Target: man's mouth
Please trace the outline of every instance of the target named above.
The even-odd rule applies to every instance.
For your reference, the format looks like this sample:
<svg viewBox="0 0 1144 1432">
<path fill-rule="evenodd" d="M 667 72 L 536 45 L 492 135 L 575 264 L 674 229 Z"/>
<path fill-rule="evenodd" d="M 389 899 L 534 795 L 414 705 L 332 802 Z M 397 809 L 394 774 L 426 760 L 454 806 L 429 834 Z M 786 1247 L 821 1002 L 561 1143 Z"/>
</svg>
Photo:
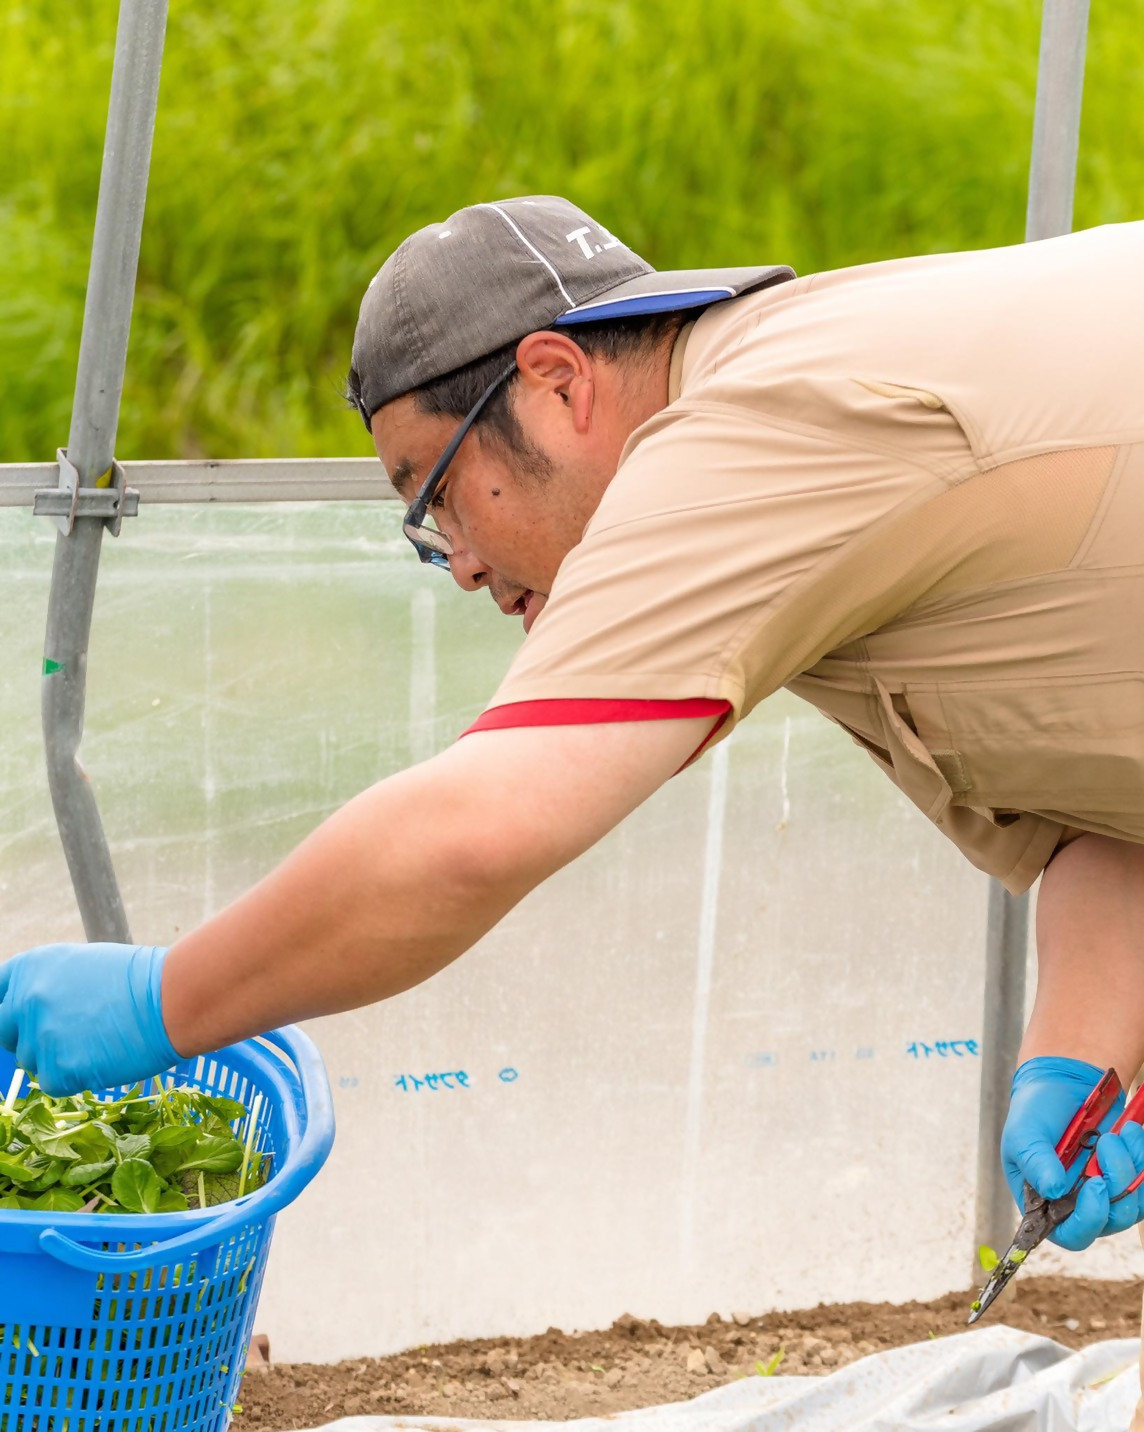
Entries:
<svg viewBox="0 0 1144 1432">
<path fill-rule="evenodd" d="M 531 589 L 523 588 L 514 589 L 520 594 L 510 601 L 512 587 L 507 591 L 498 591 L 490 587 L 490 593 L 503 614 L 512 617 L 518 616 L 522 618 L 524 630 L 527 634 L 546 602 L 546 596 Z"/>
</svg>

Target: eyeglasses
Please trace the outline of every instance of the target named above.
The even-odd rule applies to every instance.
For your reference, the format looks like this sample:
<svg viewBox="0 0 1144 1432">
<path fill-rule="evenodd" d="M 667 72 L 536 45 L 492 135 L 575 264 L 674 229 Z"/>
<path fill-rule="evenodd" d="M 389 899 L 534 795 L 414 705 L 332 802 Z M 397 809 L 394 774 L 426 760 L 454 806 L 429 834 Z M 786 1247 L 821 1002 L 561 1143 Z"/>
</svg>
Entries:
<svg viewBox="0 0 1144 1432">
<path fill-rule="evenodd" d="M 403 524 L 404 533 L 413 546 L 421 562 L 448 569 L 448 558 L 454 550 L 450 539 L 435 526 L 427 524 L 427 509 L 442 481 L 448 467 L 469 431 L 488 402 L 501 386 L 511 378 L 516 371 L 515 359 L 487 388 L 466 416 L 429 472 L 416 497 L 407 509 Z"/>
</svg>

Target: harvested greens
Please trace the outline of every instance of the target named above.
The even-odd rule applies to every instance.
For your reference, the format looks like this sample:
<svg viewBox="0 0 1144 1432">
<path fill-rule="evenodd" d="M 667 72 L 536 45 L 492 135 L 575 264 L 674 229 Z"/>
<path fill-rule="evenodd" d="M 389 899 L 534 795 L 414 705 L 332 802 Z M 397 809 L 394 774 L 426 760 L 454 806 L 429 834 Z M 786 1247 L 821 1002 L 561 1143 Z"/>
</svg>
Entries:
<svg viewBox="0 0 1144 1432">
<path fill-rule="evenodd" d="M 32 1084 L 25 1098 L 14 1097 L 21 1081 L 18 1074 L 0 1110 L 0 1208 L 64 1212 L 149 1213 L 182 1211 L 230 1201 L 264 1184 L 271 1159 L 253 1149 L 261 1095 L 256 1095 L 250 1113 L 242 1102 L 187 1087 L 162 1088 L 156 1080 L 153 1093 L 145 1094 L 141 1085 L 117 1101 L 105 1101 L 90 1093 L 54 1099 Z"/>
</svg>

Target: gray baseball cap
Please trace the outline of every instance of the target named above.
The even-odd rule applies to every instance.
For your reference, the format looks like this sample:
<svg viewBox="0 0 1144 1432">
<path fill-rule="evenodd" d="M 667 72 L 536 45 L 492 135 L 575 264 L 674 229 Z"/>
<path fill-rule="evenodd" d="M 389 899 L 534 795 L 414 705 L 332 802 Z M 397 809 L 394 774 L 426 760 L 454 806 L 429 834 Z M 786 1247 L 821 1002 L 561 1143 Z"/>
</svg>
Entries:
<svg viewBox="0 0 1144 1432">
<path fill-rule="evenodd" d="M 778 265 L 659 272 L 579 208 L 559 196 L 532 196 L 473 205 L 414 233 L 384 262 L 363 297 L 353 344 L 353 367 L 360 384 L 361 406 L 367 416 L 399 396 L 497 350 L 534 331 L 551 327 L 702 307 L 795 277 L 792 268 Z"/>
</svg>

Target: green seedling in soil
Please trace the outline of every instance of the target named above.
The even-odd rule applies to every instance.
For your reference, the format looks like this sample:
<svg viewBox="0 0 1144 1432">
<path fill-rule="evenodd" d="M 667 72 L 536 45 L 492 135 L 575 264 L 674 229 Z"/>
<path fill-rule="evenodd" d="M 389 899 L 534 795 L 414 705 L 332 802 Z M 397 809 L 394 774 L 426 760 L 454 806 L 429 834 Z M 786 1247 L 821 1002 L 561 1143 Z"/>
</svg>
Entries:
<svg viewBox="0 0 1144 1432">
<path fill-rule="evenodd" d="M 774 1375 L 785 1356 L 785 1349 L 780 1348 L 765 1365 L 759 1360 L 755 1365 L 758 1376 L 769 1377 Z"/>
<path fill-rule="evenodd" d="M 0 1208 L 59 1212 L 154 1213 L 182 1211 L 230 1201 L 264 1184 L 269 1170 L 269 1157 L 253 1149 L 262 1095 L 256 1095 L 250 1113 L 242 1102 L 184 1086 L 164 1088 L 156 1081 L 153 1093 L 144 1095 L 140 1085 L 117 1100 L 103 1100 L 90 1092 L 54 1099 L 32 1082 L 25 1097 L 17 1097 L 23 1078 L 18 1072 L 0 1109 Z"/>
</svg>

